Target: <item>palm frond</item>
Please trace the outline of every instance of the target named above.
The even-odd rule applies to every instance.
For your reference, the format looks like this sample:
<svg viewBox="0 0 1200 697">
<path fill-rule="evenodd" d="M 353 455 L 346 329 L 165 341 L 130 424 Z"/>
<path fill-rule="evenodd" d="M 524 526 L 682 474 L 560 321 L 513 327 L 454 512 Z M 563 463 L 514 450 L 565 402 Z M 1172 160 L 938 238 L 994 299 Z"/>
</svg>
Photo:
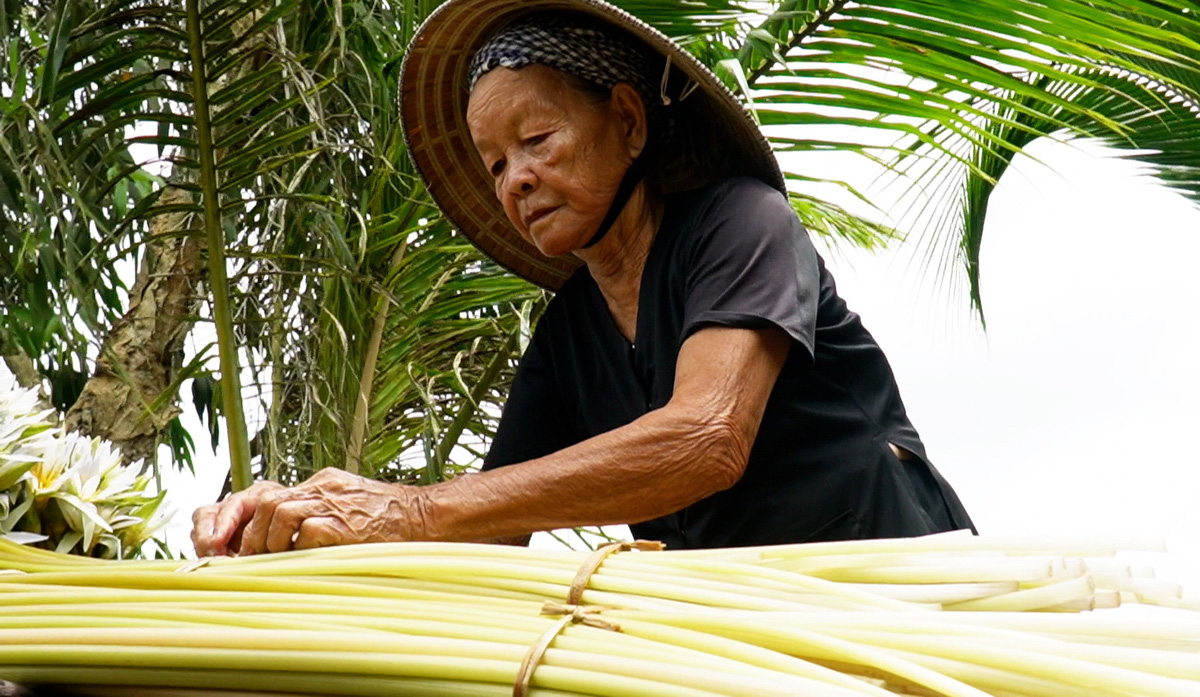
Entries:
<svg viewBox="0 0 1200 697">
<path fill-rule="evenodd" d="M 1115 137 L 1090 123 L 1076 121 L 1072 123 L 1073 134 L 1099 139 L 1111 146 L 1129 151 L 1127 157 L 1146 164 L 1154 177 L 1200 206 L 1200 101 L 1168 90 L 1134 83 L 1129 76 L 1105 75 L 1096 79 L 1108 85 L 1109 90 L 1089 92 L 1078 100 L 1087 103 L 1092 110 L 1105 113 L 1112 119 L 1125 125 L 1130 135 L 1124 138 Z M 1122 99 L 1119 95 L 1131 93 L 1136 97 L 1149 88 L 1162 99 L 1146 107 L 1135 106 L 1132 99 Z"/>
<path fill-rule="evenodd" d="M 846 152 L 911 178 L 918 203 L 927 213 L 899 212 L 891 217 L 922 221 L 918 241 L 928 247 L 927 264 L 946 279 L 964 271 L 972 305 L 983 319 L 979 277 L 979 254 L 989 195 L 1015 155 L 1038 138 L 1087 135 L 1124 147 L 1154 150 L 1137 157 L 1155 165 L 1157 175 L 1189 196 L 1195 189 L 1196 86 L 1200 84 L 1200 28 L 1194 0 L 1138 0 L 1123 3 L 1070 0 L 1033 4 L 1018 0 L 986 0 L 966 6 L 941 0 L 909 0 L 850 3 L 824 0 L 782 4 L 758 24 L 738 56 L 752 89 L 753 106 L 775 147 L 781 151 Z M 799 182 L 801 172 L 788 171 L 789 178 Z"/>
</svg>

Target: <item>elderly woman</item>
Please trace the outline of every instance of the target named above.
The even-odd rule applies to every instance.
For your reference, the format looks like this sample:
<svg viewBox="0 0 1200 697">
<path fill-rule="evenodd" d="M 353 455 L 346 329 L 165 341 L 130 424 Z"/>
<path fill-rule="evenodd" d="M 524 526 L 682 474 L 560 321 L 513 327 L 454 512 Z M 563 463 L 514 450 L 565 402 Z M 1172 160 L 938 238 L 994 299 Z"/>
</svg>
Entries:
<svg viewBox="0 0 1200 697">
<path fill-rule="evenodd" d="M 917 535 L 972 526 L 955 494 L 930 464 L 904 409 L 889 365 L 872 337 L 836 293 L 834 282 L 791 208 L 771 149 L 736 101 L 712 74 L 658 32 L 599 0 L 451 0 L 429 19 L 414 39 L 402 73 L 402 109 L 410 150 L 430 192 L 452 223 L 501 264 L 557 292 L 525 353 L 482 472 L 424 488 L 378 483 L 330 469 L 291 489 L 264 481 L 196 513 L 193 537 L 199 554 L 250 553 L 381 540 L 526 540 L 531 532 L 571 526 L 628 523 L 637 537 L 664 541 L 671 548 L 753 545 L 836 539 Z"/>
</svg>

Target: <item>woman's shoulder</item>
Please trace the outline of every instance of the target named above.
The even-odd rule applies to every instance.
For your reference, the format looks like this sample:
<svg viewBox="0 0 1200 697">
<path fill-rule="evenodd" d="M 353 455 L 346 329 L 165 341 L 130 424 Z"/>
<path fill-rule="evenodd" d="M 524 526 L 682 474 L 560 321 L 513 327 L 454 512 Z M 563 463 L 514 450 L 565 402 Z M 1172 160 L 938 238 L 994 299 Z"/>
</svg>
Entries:
<svg viewBox="0 0 1200 697">
<path fill-rule="evenodd" d="M 672 203 L 679 216 L 678 220 L 686 227 L 692 227 L 705 221 L 736 220 L 743 222 L 755 220 L 768 224 L 788 222 L 796 216 L 787 198 L 779 191 L 767 183 L 753 177 L 731 177 L 719 180 L 702 187 L 676 195 Z"/>
<path fill-rule="evenodd" d="M 790 238 L 801 228 L 789 201 L 780 191 L 759 179 L 747 177 L 730 177 L 678 195 L 669 205 L 670 227 L 674 228 L 681 243 L 687 240 L 699 244 L 715 236 L 723 238 L 731 235 L 748 240 L 764 235 L 768 237 Z"/>
<path fill-rule="evenodd" d="M 786 204 L 786 198 L 779 190 L 757 178 L 743 176 L 722 178 L 699 188 L 686 192 L 682 195 L 694 203 L 704 201 L 716 203 L 746 203 L 776 202 Z"/>
</svg>

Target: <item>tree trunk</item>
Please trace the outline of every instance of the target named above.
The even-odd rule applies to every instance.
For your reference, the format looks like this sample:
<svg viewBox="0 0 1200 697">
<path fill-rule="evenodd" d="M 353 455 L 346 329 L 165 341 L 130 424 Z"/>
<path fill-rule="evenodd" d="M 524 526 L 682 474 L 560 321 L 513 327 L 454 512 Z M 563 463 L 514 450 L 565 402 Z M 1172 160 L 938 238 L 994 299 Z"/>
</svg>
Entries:
<svg viewBox="0 0 1200 697">
<path fill-rule="evenodd" d="M 38 372 L 34 363 L 25 353 L 17 349 L 18 353 L 7 355 L 3 357 L 6 366 L 14 376 L 20 386 L 28 389 L 36 387 L 44 391 L 42 376 Z"/>
<path fill-rule="evenodd" d="M 180 412 L 173 396 L 165 394 L 173 383 L 182 364 L 183 341 L 192 327 L 199 299 L 198 288 L 204 266 L 201 237 L 187 233 L 189 213 L 171 212 L 153 218 L 149 238 L 130 297 L 128 310 L 104 339 L 94 374 L 66 416 L 66 429 L 106 438 L 119 446 L 126 464 L 143 458 L 146 464 L 153 463 L 158 436 Z M 190 203 L 190 195 L 179 189 L 167 188 L 160 200 L 161 204 Z"/>
</svg>

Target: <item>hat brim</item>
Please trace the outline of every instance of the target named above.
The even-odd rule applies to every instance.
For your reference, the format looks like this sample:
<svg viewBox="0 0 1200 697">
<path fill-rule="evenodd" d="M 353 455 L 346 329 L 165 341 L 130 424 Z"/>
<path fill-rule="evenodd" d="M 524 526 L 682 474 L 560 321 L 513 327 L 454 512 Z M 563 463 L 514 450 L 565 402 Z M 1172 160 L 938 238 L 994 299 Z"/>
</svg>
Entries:
<svg viewBox="0 0 1200 697">
<path fill-rule="evenodd" d="M 432 198 L 454 226 L 497 263 L 537 285 L 556 291 L 582 263 L 574 256 L 546 257 L 522 237 L 507 218 L 494 192 L 494 184 L 476 153 L 466 122 L 469 65 L 476 51 L 499 29 L 531 11 L 566 10 L 586 13 L 612 23 L 648 45 L 699 86 L 679 106 L 685 115 L 678 127 L 704 129 L 690 140 L 706 148 L 699 158 L 721 176 L 755 176 L 785 193 L 784 180 L 770 146 L 750 116 L 714 74 L 663 34 L 620 9 L 599 0 L 450 0 L 431 14 L 414 35 L 400 71 L 400 108 L 403 131 L 410 155 Z"/>
</svg>

